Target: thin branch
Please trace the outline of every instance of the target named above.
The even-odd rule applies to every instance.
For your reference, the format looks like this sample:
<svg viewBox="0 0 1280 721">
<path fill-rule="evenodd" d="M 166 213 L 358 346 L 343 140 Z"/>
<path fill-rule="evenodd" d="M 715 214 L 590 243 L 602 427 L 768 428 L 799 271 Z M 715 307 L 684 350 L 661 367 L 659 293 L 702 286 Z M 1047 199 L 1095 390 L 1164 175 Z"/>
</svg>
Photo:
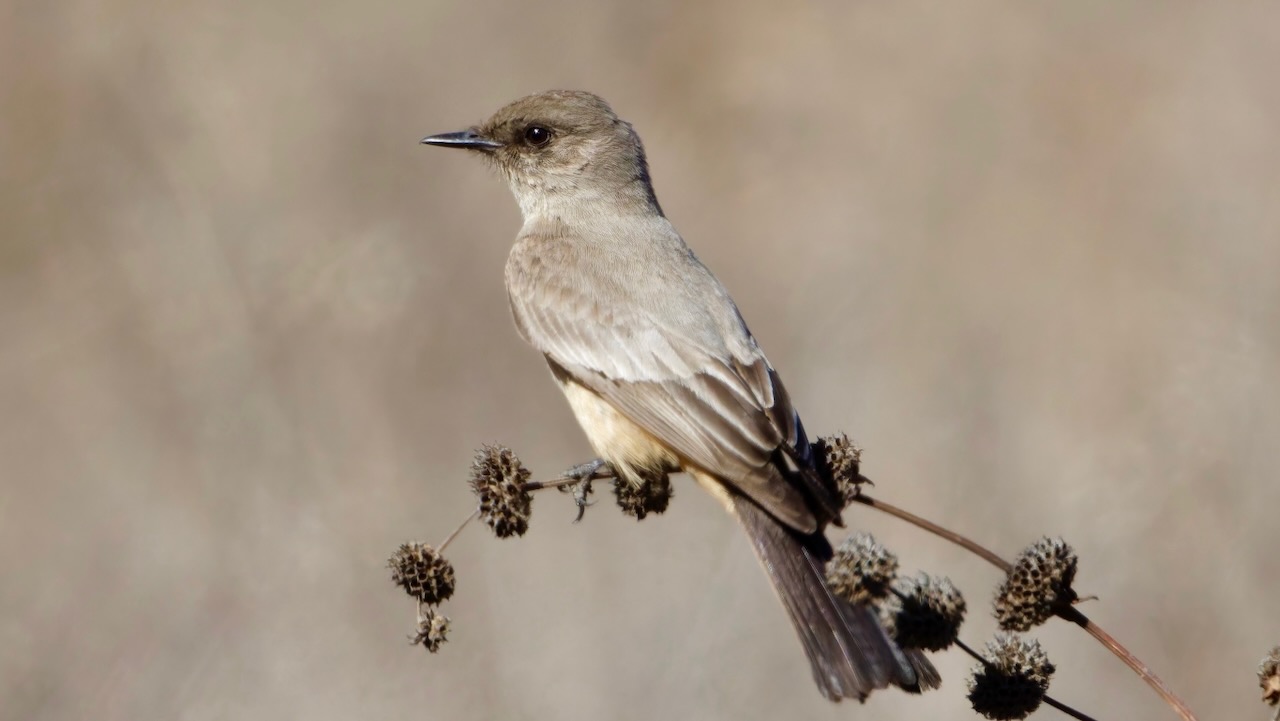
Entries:
<svg viewBox="0 0 1280 721">
<path fill-rule="evenodd" d="M 1096 721 L 1095 719 L 1061 702 L 1055 700 L 1046 693 L 1042 699 L 1044 703 L 1068 715 L 1081 721 Z M 989 668 L 991 667 L 991 662 L 982 656 L 958 638 L 955 643 L 964 651 L 976 660 Z"/>
</svg>

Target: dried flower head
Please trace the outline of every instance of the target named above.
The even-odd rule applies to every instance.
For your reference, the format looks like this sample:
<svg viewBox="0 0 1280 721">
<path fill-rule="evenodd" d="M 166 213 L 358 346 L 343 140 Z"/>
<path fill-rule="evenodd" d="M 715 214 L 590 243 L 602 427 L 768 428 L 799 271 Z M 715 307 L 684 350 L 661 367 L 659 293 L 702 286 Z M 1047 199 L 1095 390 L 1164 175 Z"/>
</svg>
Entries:
<svg viewBox="0 0 1280 721">
<path fill-rule="evenodd" d="M 974 667 L 968 682 L 968 697 L 974 710 L 989 719 L 1008 720 L 1025 718 L 1041 704 L 1055 668 L 1036 640 L 1022 638 L 1015 634 L 997 633 L 993 641 L 986 643 L 986 663 Z"/>
<path fill-rule="evenodd" d="M 660 514 L 667 509 L 673 493 L 669 477 L 666 473 L 650 475 L 643 479 L 639 485 L 634 485 L 624 478 L 619 477 L 614 484 L 614 492 L 617 503 L 624 513 L 634 517 L 638 520 L 643 520 L 649 513 Z"/>
<path fill-rule="evenodd" d="M 889 592 L 890 586 L 896 577 L 899 566 L 896 556 L 876 541 L 870 533 L 856 532 L 843 541 L 828 564 L 826 570 L 827 583 L 837 595 L 855 604 L 867 604 L 883 599 Z"/>
<path fill-rule="evenodd" d="M 841 433 L 836 435 L 821 437 L 810 445 L 819 471 L 839 490 L 845 506 L 860 494 L 861 484 L 870 482 L 860 476 L 860 461 L 862 449 L 853 444 L 846 434 Z"/>
<path fill-rule="evenodd" d="M 1026 631 L 1053 616 L 1057 610 L 1068 607 L 1076 601 L 1077 595 L 1071 587 L 1077 570 L 1077 557 L 1069 545 L 1060 538 L 1052 539 L 1045 537 L 1026 548 L 1018 557 L 1012 569 L 998 589 L 994 604 L 995 614 L 1001 628 L 1014 631 Z"/>
<path fill-rule="evenodd" d="M 430 653 L 437 653 L 440 647 L 447 639 L 450 623 L 450 619 L 434 610 L 427 608 L 420 616 L 416 635 L 411 638 L 413 644 L 424 646 Z"/>
<path fill-rule="evenodd" d="M 501 538 L 523 535 L 527 531 L 531 508 L 532 495 L 523 487 L 529 481 L 530 473 L 510 449 L 503 446 L 485 444 L 477 453 L 472 465 L 470 486 L 479 499 L 480 518 Z"/>
<path fill-rule="evenodd" d="M 447 599 L 453 594 L 455 586 L 455 578 L 453 566 L 431 546 L 414 542 L 401 545 L 388 561 L 388 566 L 392 571 L 392 580 L 403 588 L 409 595 L 426 604 L 437 604 Z"/>
<path fill-rule="evenodd" d="M 1263 659 L 1259 666 L 1258 673 L 1260 685 L 1263 691 L 1263 701 L 1272 706 L 1280 706 L 1280 646 L 1273 648 L 1268 656 Z"/>
<path fill-rule="evenodd" d="M 899 578 L 893 583 L 890 594 L 881 607 L 881 614 L 886 628 L 898 644 L 904 648 L 917 648 L 930 651 L 937 651 L 949 647 L 956 639 L 966 611 L 966 604 L 961 593 L 948 578 L 931 576 L 922 572 L 913 577 Z"/>
</svg>

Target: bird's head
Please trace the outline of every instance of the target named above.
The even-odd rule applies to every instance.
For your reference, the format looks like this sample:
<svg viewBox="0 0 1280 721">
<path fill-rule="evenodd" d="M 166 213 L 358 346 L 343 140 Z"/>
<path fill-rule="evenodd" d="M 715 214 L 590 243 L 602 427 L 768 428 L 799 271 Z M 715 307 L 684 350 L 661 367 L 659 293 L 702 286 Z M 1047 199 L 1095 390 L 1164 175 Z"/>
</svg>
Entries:
<svg viewBox="0 0 1280 721">
<path fill-rule="evenodd" d="M 599 200 L 615 203 L 634 200 L 657 206 L 651 188 L 642 144 L 629 123 L 620 119 L 601 97 L 584 91 L 549 91 L 524 97 L 503 107 L 483 123 L 466 130 L 423 137 L 423 144 L 471 150 L 485 156 L 503 173 L 527 218 L 531 212 L 568 203 L 583 205 Z"/>
</svg>

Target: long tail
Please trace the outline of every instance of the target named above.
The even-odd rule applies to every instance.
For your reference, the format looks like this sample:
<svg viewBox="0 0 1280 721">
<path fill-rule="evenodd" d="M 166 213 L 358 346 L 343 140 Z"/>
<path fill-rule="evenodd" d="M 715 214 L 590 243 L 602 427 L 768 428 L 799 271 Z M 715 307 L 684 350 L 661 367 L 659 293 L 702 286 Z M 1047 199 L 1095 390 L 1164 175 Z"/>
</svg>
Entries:
<svg viewBox="0 0 1280 721">
<path fill-rule="evenodd" d="M 810 661 L 814 678 L 824 696 L 836 702 L 845 698 L 864 699 L 873 690 L 893 685 L 915 692 L 938 686 L 939 678 L 931 663 L 918 651 L 904 652 L 889 638 L 871 607 L 848 603 L 832 593 L 825 583 L 824 563 L 831 555 L 831 547 L 820 532 L 811 536 L 799 536 L 748 499 L 738 496 L 733 499 L 733 510 L 750 536 L 755 550 L 794 626 Z"/>
</svg>

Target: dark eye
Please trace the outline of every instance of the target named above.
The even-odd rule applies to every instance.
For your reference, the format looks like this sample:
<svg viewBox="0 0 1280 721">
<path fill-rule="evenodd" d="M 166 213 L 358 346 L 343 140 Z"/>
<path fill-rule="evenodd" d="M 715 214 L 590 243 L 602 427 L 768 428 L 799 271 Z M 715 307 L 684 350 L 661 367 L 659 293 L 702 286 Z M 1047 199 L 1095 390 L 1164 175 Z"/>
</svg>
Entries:
<svg viewBox="0 0 1280 721">
<path fill-rule="evenodd" d="M 524 134 L 525 141 L 530 145 L 538 147 L 546 145 L 551 139 L 551 133 L 547 128 L 539 126 L 533 125 L 526 128 Z"/>
</svg>

